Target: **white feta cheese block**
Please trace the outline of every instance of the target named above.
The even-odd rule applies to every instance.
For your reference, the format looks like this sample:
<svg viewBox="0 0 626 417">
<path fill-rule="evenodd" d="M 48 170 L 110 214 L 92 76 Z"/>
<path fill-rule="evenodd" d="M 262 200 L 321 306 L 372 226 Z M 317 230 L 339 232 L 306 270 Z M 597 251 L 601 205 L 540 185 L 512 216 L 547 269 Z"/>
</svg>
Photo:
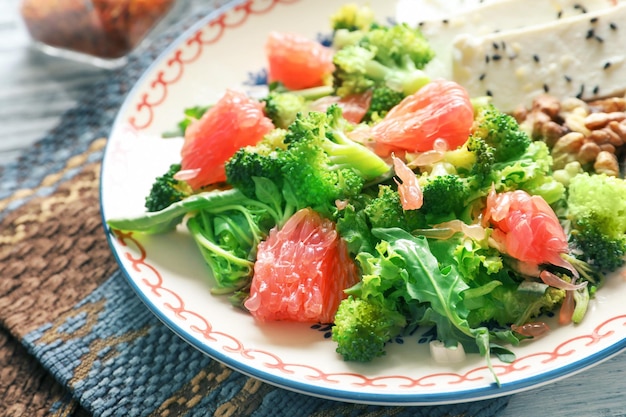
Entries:
<svg viewBox="0 0 626 417">
<path fill-rule="evenodd" d="M 471 96 L 492 96 L 493 103 L 503 111 L 512 111 L 520 105 L 530 105 L 535 97 L 543 93 L 548 93 L 559 98 L 576 97 L 587 100 L 622 94 L 626 88 L 626 3 L 622 2 L 602 10 L 527 28 L 479 36 L 461 35 L 454 41 L 453 62 L 453 79 L 467 88 Z"/>
<path fill-rule="evenodd" d="M 450 11 L 447 15 L 442 12 L 434 19 L 430 13 L 425 14 L 426 7 L 420 11 L 418 5 L 432 5 L 436 0 L 413 1 L 414 6 L 413 10 L 403 10 L 397 14 L 397 20 L 419 27 L 436 53 L 435 57 L 425 68 L 426 73 L 433 78 L 439 77 L 447 79 L 452 78 L 452 59 L 453 43 L 456 37 L 462 34 L 480 35 L 532 26 L 603 9 L 611 6 L 611 0 L 494 0 L 488 2 L 462 7 L 460 11 Z"/>
</svg>

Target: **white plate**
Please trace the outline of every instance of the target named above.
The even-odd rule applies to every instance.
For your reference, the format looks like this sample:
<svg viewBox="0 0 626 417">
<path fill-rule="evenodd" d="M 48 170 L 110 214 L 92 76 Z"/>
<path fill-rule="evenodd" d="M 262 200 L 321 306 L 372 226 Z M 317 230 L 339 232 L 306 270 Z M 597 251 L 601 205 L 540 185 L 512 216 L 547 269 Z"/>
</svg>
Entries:
<svg viewBox="0 0 626 417">
<path fill-rule="evenodd" d="M 328 329 L 288 323 L 259 325 L 249 316 L 231 307 L 227 300 L 210 294 L 212 279 L 195 245 L 182 228 L 175 233 L 157 236 L 126 235 L 119 238 L 109 237 L 111 248 L 132 286 L 151 311 L 186 341 L 208 355 L 239 371 L 278 386 L 316 396 L 360 403 L 419 405 L 462 402 L 502 396 L 536 387 L 578 372 L 609 358 L 626 348 L 625 332 L 626 314 L 624 274 L 613 277 L 592 303 L 585 321 L 577 326 L 557 327 L 548 336 L 514 349 L 518 359 L 510 365 L 494 361 L 501 383 L 498 388 L 480 355 L 468 355 L 467 360 L 459 365 L 436 365 L 428 354 L 428 334 L 391 342 L 385 357 L 368 364 L 345 363 L 335 352 L 335 344 L 328 337 Z M 343 1 L 285 0 L 259 0 L 220 10 L 204 19 L 181 37 L 152 65 L 130 93 L 117 118 L 103 160 L 101 194 L 103 219 L 142 213 L 144 199 L 154 178 L 164 172 L 170 164 L 179 160 L 180 140 L 166 140 L 159 137 L 179 120 L 185 107 L 210 102 L 220 97 L 226 88 L 255 89 L 250 84 L 264 69 L 263 44 L 269 30 L 295 31 L 309 36 L 328 35 L 328 17 Z M 379 17 L 394 15 L 393 2 L 378 0 L 369 2 Z"/>
</svg>

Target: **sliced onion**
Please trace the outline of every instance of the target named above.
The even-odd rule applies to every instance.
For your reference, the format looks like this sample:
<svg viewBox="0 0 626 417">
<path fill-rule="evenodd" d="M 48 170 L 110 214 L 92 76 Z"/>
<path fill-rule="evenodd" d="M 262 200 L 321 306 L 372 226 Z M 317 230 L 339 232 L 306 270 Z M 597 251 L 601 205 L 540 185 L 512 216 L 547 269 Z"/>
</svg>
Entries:
<svg viewBox="0 0 626 417">
<path fill-rule="evenodd" d="M 422 153 L 412 154 L 412 158 L 407 165 L 411 168 L 416 168 L 421 167 L 428 166 L 440 161 L 444 158 L 444 152 L 437 150 L 430 150 Z"/>
<path fill-rule="evenodd" d="M 578 284 L 572 283 L 566 281 L 554 274 L 546 270 L 543 270 L 540 275 L 541 280 L 546 284 L 559 289 L 563 289 L 569 291 L 574 291 L 586 287 L 587 283 L 586 281 L 582 282 Z"/>
<path fill-rule="evenodd" d="M 444 152 L 448 151 L 450 147 L 448 141 L 442 138 L 438 138 L 434 140 L 433 145 L 433 149 L 436 151 Z"/>
<path fill-rule="evenodd" d="M 197 176 L 200 171 L 200 167 L 195 169 L 181 170 L 175 173 L 174 175 L 174 179 L 181 181 L 183 181 L 194 178 Z"/>
<path fill-rule="evenodd" d="M 481 241 L 485 239 L 486 235 L 486 230 L 483 226 L 479 224 L 475 224 L 469 225 L 459 219 L 455 219 L 447 222 L 441 223 L 435 226 L 437 228 L 448 228 L 456 232 L 461 232 L 468 237 L 472 239 L 477 241 Z"/>
<path fill-rule="evenodd" d="M 572 291 L 567 291 L 559 312 L 559 325 L 567 325 L 571 323 L 573 314 L 575 309 L 575 304 L 574 295 Z"/>
<path fill-rule="evenodd" d="M 402 182 L 395 180 L 398 187 L 398 192 L 400 196 L 402 208 L 405 210 L 412 210 L 421 208 L 423 204 L 423 193 L 415 173 L 400 159 L 392 155 L 395 174 Z"/>
<path fill-rule="evenodd" d="M 517 326 L 519 325 L 511 324 L 511 330 L 524 336 L 534 338 L 538 338 L 550 331 L 549 326 L 544 322 L 532 322 Z"/>
<path fill-rule="evenodd" d="M 575 280 L 579 277 L 579 273 L 573 265 L 568 261 L 561 256 L 561 254 L 555 254 L 555 256 L 549 257 L 551 258 L 547 260 L 553 265 L 561 267 L 570 271 Z"/>
<path fill-rule="evenodd" d="M 335 201 L 335 205 L 339 210 L 343 210 L 348 206 L 349 202 L 348 200 L 342 200 L 338 199 L 336 200 Z"/>
<path fill-rule="evenodd" d="M 434 340 L 429 343 L 431 356 L 435 362 L 442 364 L 460 363 L 464 361 L 466 357 L 464 349 L 462 345 L 459 342 L 456 347 L 446 347 L 444 343 L 438 340 Z"/>
<path fill-rule="evenodd" d="M 449 228 L 430 228 L 428 229 L 416 229 L 411 232 L 415 235 L 422 236 L 432 239 L 446 240 L 452 238 L 457 232 Z"/>
</svg>

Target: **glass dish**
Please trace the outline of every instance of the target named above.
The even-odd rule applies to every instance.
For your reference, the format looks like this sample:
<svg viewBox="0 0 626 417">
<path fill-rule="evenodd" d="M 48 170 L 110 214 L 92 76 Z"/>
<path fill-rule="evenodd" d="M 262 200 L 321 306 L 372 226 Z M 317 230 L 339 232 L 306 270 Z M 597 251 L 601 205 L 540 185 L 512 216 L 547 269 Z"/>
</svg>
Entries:
<svg viewBox="0 0 626 417">
<path fill-rule="evenodd" d="M 123 65 L 126 61 L 127 55 L 140 45 L 154 28 L 167 16 L 180 8 L 177 0 L 50 0 L 46 1 L 34 0 L 21 0 L 20 5 L 20 12 L 26 28 L 34 42 L 35 46 L 50 55 L 66 57 L 106 68 L 113 68 Z"/>
</svg>

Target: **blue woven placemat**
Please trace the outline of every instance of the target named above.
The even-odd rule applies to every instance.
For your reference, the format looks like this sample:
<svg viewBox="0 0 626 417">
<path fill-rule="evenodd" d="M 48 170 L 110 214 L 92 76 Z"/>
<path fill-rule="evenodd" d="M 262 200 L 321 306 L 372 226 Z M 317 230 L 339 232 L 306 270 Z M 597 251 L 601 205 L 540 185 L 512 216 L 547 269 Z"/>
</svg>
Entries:
<svg viewBox="0 0 626 417">
<path fill-rule="evenodd" d="M 146 49 L 131 56 L 129 63 L 92 88 L 76 107 L 65 114 L 59 124 L 17 160 L 0 168 L 0 298 L 0 383 L 0 415 L 119 416 L 435 416 L 494 417 L 507 406 L 507 397 L 461 404 L 421 407 L 388 407 L 345 403 L 316 398 L 274 387 L 228 368 L 191 347 L 160 322 L 141 302 L 118 269 L 107 245 L 98 210 L 99 164 L 112 122 L 129 89 L 161 51 L 200 17 L 224 2 L 208 1 L 206 11 L 187 17 L 161 35 Z"/>
</svg>

